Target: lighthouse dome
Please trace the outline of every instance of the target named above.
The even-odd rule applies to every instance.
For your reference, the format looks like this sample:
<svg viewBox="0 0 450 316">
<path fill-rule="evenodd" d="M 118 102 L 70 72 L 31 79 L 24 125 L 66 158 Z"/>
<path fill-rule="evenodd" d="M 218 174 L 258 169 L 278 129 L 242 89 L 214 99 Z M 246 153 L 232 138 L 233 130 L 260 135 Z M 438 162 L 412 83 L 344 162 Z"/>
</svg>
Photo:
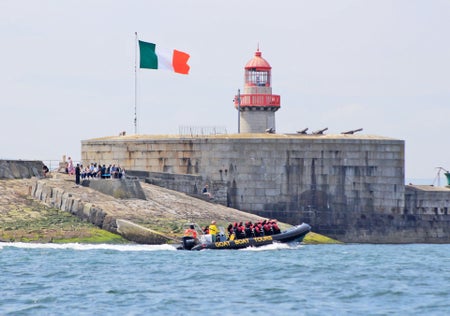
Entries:
<svg viewBox="0 0 450 316">
<path fill-rule="evenodd" d="M 255 53 L 254 57 L 246 64 L 245 69 L 255 69 L 253 68 L 262 69 L 266 69 L 270 70 L 271 68 L 270 64 L 263 58 L 262 59 L 261 53 L 258 48 L 258 50 Z"/>
</svg>

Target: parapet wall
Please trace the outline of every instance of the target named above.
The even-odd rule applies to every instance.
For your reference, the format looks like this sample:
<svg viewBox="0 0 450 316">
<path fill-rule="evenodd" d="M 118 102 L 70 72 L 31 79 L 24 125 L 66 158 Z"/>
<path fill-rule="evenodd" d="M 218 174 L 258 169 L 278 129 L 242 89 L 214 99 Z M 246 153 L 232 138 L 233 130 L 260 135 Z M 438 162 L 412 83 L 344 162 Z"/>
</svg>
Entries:
<svg viewBox="0 0 450 316">
<path fill-rule="evenodd" d="M 135 180 L 130 180 L 122 179 L 124 180 L 114 179 L 109 179 L 105 180 L 83 180 L 81 184 L 86 187 L 90 187 L 90 188 L 119 199 L 139 199 L 146 200 L 145 194 L 142 189 L 139 181 Z"/>
<path fill-rule="evenodd" d="M 203 180 L 201 176 L 196 175 L 178 174 L 158 172 L 143 171 L 139 171 L 129 170 L 127 173 L 127 177 L 135 177 L 144 180 L 148 183 L 159 186 L 176 191 L 185 193 L 193 195 L 200 194 L 203 184 Z"/>
<path fill-rule="evenodd" d="M 226 206 L 228 188 L 226 181 L 211 181 L 210 183 L 206 183 L 201 176 L 197 175 L 178 174 L 158 172 L 128 171 L 127 173 L 128 177 L 135 177 L 145 181 L 145 182 L 172 190 L 185 193 L 189 195 L 203 199 L 210 202 L 221 204 Z M 202 189 L 207 184 L 210 186 L 209 197 L 202 194 Z"/>
<path fill-rule="evenodd" d="M 0 160 L 0 179 L 19 179 L 35 177 L 42 177 L 43 162 L 41 161 L 14 160 Z"/>
</svg>

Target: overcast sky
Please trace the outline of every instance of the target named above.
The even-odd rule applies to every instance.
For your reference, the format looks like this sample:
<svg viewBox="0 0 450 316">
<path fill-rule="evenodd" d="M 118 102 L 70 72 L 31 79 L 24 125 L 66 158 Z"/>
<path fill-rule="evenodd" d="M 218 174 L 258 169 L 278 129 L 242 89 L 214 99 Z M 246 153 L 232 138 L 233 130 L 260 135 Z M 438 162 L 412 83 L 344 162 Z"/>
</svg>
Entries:
<svg viewBox="0 0 450 316">
<path fill-rule="evenodd" d="M 58 160 L 65 154 L 79 160 L 81 153 L 81 140 L 134 132 L 135 76 L 135 31 L 141 40 L 155 43 L 164 48 L 185 51 L 191 55 L 189 75 L 146 69 L 138 71 L 138 134 L 178 134 L 180 126 L 212 126 L 226 128 L 228 133 L 237 133 L 237 114 L 232 101 L 238 89 L 243 89 L 244 66 L 253 56 L 258 44 L 265 59 L 272 65 L 272 93 L 281 95 L 281 108 L 276 114 L 277 133 L 292 132 L 308 127 L 310 131 L 328 127 L 328 135 L 364 127 L 363 133 L 405 140 L 406 179 L 435 179 L 438 167 L 450 168 L 450 144 L 448 137 L 450 114 L 450 0 L 361 1 L 342 0 L 304 1 L 183 0 L 175 1 L 44 1 L 0 0 L 0 103 L 2 114 L 0 129 L 0 159 L 21 159 Z"/>
</svg>

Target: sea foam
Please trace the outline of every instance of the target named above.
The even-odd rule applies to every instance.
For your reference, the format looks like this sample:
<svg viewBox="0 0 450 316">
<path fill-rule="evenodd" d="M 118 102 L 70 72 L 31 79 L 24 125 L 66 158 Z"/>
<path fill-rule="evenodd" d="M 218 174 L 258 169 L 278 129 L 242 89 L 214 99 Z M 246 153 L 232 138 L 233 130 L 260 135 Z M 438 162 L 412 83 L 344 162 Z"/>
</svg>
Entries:
<svg viewBox="0 0 450 316">
<path fill-rule="evenodd" d="M 166 244 L 162 245 L 149 245 L 133 244 L 129 245 L 107 244 L 93 244 L 71 243 L 58 244 L 52 243 L 33 243 L 11 242 L 4 243 L 0 243 L 0 251 L 6 247 L 10 247 L 28 249 L 71 249 L 80 251 L 91 250 L 104 250 L 127 251 L 157 251 L 164 250 L 175 251 L 176 249 L 174 246 Z"/>
</svg>

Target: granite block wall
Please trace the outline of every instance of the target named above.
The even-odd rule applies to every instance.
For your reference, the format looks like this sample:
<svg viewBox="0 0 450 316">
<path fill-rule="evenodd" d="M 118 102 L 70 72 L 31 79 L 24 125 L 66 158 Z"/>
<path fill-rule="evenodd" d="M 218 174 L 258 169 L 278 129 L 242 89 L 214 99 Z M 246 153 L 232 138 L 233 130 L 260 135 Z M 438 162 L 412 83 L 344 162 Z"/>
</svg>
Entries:
<svg viewBox="0 0 450 316">
<path fill-rule="evenodd" d="M 331 230 L 336 235 L 343 225 L 353 224 L 357 218 L 365 214 L 403 214 L 405 201 L 404 172 L 404 141 L 380 137 L 351 135 L 296 135 L 262 134 L 258 136 L 247 134 L 231 137 L 226 136 L 194 138 L 166 137 L 117 137 L 88 140 L 82 142 L 82 155 L 83 163 L 94 161 L 119 164 L 129 170 L 142 170 L 146 171 L 200 176 L 204 183 L 223 183 L 222 194 L 217 202 L 242 210 L 268 217 L 274 217 L 293 224 L 303 221 L 307 221 L 323 231 Z"/>
</svg>

